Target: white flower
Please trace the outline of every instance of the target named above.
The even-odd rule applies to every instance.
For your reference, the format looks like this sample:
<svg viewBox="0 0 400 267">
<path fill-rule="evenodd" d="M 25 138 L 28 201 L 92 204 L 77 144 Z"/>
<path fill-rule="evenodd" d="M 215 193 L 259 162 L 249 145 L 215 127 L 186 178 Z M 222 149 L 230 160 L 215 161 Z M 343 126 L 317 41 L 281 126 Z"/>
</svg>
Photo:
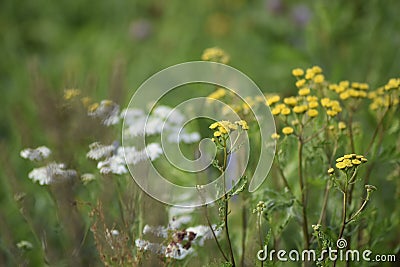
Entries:
<svg viewBox="0 0 400 267">
<path fill-rule="evenodd" d="M 109 157 L 115 149 L 116 147 L 113 145 L 101 145 L 100 143 L 96 142 L 89 145 L 90 150 L 87 154 L 86 156 L 91 159 L 98 160 L 102 158 Z"/>
<path fill-rule="evenodd" d="M 53 162 L 43 167 L 33 169 L 27 176 L 35 182 L 39 182 L 40 185 L 47 185 L 52 183 L 57 182 L 76 177 L 77 175 L 76 171 L 71 169 L 65 169 L 65 165 L 63 164 Z"/>
<path fill-rule="evenodd" d="M 208 239 L 212 239 L 213 237 L 212 231 L 211 230 L 209 226 L 201 225 L 197 225 L 199 226 L 191 227 L 187 228 L 186 231 L 189 232 L 194 232 L 192 233 L 196 234 L 196 238 L 194 239 L 194 243 L 195 242 L 201 246 L 205 245 L 204 244 L 204 241 Z M 217 237 L 218 237 L 221 232 L 221 230 L 219 230 L 215 229 L 216 225 L 212 225 L 212 226 Z"/>
<path fill-rule="evenodd" d="M 147 148 L 145 149 L 148 157 L 151 161 L 153 161 L 159 157 L 163 152 L 163 151 L 159 143 L 151 143 L 145 147 Z"/>
<path fill-rule="evenodd" d="M 19 249 L 28 250 L 32 249 L 33 247 L 32 243 L 28 241 L 24 240 L 21 240 L 21 241 L 16 244 L 16 245 Z"/>
<path fill-rule="evenodd" d="M 128 172 L 126 166 L 124 158 L 119 155 L 114 155 L 110 157 L 103 161 L 98 162 L 97 167 L 100 171 L 100 173 L 105 174 L 113 173 L 119 175 L 124 174 Z"/>
<path fill-rule="evenodd" d="M 92 181 L 94 181 L 96 178 L 94 174 L 88 173 L 83 174 L 81 176 L 81 180 L 85 185 Z"/>
<path fill-rule="evenodd" d="M 136 247 L 140 250 L 145 251 L 150 251 L 156 254 L 161 254 L 165 251 L 166 247 L 160 244 L 156 243 L 152 243 L 148 241 L 141 239 L 136 239 L 135 242 Z"/>
<path fill-rule="evenodd" d="M 51 153 L 51 150 L 45 146 L 41 146 L 34 149 L 28 148 L 23 150 L 20 152 L 20 156 L 23 158 L 28 159 L 31 161 L 40 161 L 44 159 L 48 158 Z"/>
<path fill-rule="evenodd" d="M 166 227 L 160 226 L 155 226 L 157 227 L 150 226 L 146 224 L 143 229 L 143 234 L 149 234 L 149 233 L 154 235 L 154 236 L 166 238 L 168 237 L 168 229 Z"/>
<path fill-rule="evenodd" d="M 107 126 L 113 125 L 118 123 L 120 119 L 119 110 L 120 110 L 119 105 L 110 100 L 102 100 L 97 108 L 92 111 L 88 112 L 89 116 L 101 119 L 103 124 Z"/>
</svg>

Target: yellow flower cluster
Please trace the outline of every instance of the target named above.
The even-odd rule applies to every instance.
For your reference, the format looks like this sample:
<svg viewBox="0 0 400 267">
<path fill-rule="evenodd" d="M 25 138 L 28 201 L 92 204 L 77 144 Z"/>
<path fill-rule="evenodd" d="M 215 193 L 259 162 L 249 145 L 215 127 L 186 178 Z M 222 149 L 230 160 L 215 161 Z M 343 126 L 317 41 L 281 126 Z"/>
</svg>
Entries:
<svg viewBox="0 0 400 267">
<path fill-rule="evenodd" d="M 207 61 L 219 62 L 220 63 L 226 64 L 228 63 L 230 58 L 228 54 L 223 50 L 217 47 L 215 47 L 211 48 L 205 49 L 202 55 L 202 60 Z"/>
<path fill-rule="evenodd" d="M 321 104 L 326 110 L 327 115 L 331 117 L 335 117 L 336 115 L 342 111 L 342 109 L 339 102 L 336 100 L 332 100 L 328 98 L 322 98 L 320 102 L 321 102 Z"/>
<path fill-rule="evenodd" d="M 363 163 L 367 162 L 368 161 L 363 155 L 359 155 L 352 153 L 354 154 L 347 154 L 343 156 L 336 159 L 336 167 L 341 170 L 347 170 L 353 167 L 357 167 Z"/>
<path fill-rule="evenodd" d="M 399 104 L 400 86 L 400 78 L 394 79 L 396 78 L 393 78 L 389 80 L 387 84 L 383 86 L 368 94 L 368 98 L 372 100 L 372 102 L 370 105 L 370 109 L 372 110 L 376 110 L 392 106 L 396 106 Z"/>
<path fill-rule="evenodd" d="M 320 84 L 324 83 L 325 79 L 324 75 L 322 73 L 322 69 L 318 66 L 313 66 L 312 68 L 308 68 L 304 73 L 304 70 L 300 68 L 293 69 L 292 71 L 292 75 L 296 77 L 298 80 L 295 85 L 299 88 L 305 85 L 308 81 L 312 81 L 315 84 Z"/>
<path fill-rule="evenodd" d="M 367 96 L 367 92 L 365 92 L 369 89 L 369 85 L 366 83 L 353 82 L 351 85 L 349 81 L 342 81 L 338 84 L 330 84 L 329 87 L 330 90 L 336 92 L 341 100 L 345 100 L 355 98 L 353 99 L 362 98 L 366 98 Z"/>
<path fill-rule="evenodd" d="M 70 100 L 80 95 L 81 93 L 82 92 L 78 89 L 66 89 L 68 90 L 64 90 L 64 96 L 63 96 L 65 100 Z"/>
<path fill-rule="evenodd" d="M 238 125 L 242 130 L 248 130 L 249 128 L 247 122 L 243 120 L 235 121 L 237 122 L 233 123 L 229 121 L 224 120 L 222 121 L 218 121 L 213 123 L 208 127 L 212 130 L 214 130 L 214 137 L 220 138 L 219 137 L 228 135 L 230 132 L 238 129 Z"/>
</svg>

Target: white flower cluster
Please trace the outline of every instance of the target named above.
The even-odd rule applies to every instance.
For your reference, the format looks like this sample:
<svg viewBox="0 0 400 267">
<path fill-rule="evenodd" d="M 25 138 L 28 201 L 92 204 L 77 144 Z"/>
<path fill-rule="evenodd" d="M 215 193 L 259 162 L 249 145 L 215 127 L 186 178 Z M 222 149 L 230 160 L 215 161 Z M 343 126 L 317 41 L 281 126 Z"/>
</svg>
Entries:
<svg viewBox="0 0 400 267">
<path fill-rule="evenodd" d="M 65 164 L 61 163 L 52 162 L 42 167 L 36 168 L 29 172 L 28 177 L 35 182 L 37 182 L 41 185 L 48 185 L 54 183 L 63 181 L 77 177 L 77 171 L 70 169 L 66 169 Z M 50 156 L 51 150 L 45 146 L 41 146 L 34 149 L 30 148 L 24 149 L 20 152 L 20 156 L 31 161 L 42 161 Z"/>
<path fill-rule="evenodd" d="M 88 115 L 92 117 L 100 119 L 105 126 L 115 125 L 115 124 L 119 123 L 120 119 L 119 113 L 120 109 L 119 105 L 114 102 L 110 100 L 102 100 L 98 106 L 94 109 L 88 112 Z"/>
<path fill-rule="evenodd" d="M 28 159 L 31 161 L 40 161 L 45 159 L 49 157 L 51 153 L 51 150 L 45 146 L 41 146 L 34 149 L 30 148 L 23 149 L 20 153 L 20 156 L 23 158 Z"/>
<path fill-rule="evenodd" d="M 99 160 L 97 167 L 102 174 L 107 174 L 112 173 L 120 175 L 128 172 L 126 165 L 135 164 L 148 158 L 153 161 L 159 157 L 162 153 L 162 149 L 159 143 L 151 143 L 146 146 L 143 150 L 138 150 L 134 147 L 122 147 L 117 145 L 115 141 L 113 145 L 102 145 L 97 142 L 90 145 L 90 150 L 87 154 L 87 157 L 92 159 Z"/>
<path fill-rule="evenodd" d="M 40 185 L 46 185 L 58 182 L 64 181 L 64 180 L 73 178 L 77 176 L 77 172 L 75 170 L 69 169 L 64 169 L 66 168 L 65 164 L 52 162 L 42 167 L 33 169 L 27 176 L 35 182 L 39 182 Z"/>
<path fill-rule="evenodd" d="M 181 209 L 172 207 L 170 210 L 170 217 L 171 219 L 167 227 L 161 226 L 153 226 L 145 225 L 143 232 L 144 235 L 149 234 L 163 239 L 163 241 L 159 243 L 153 243 L 143 239 L 136 239 L 135 243 L 138 249 L 144 251 L 149 251 L 156 254 L 175 259 L 180 260 L 191 254 L 196 253 L 193 246 L 203 246 L 205 241 L 205 240 L 213 238 L 212 232 L 209 226 L 201 225 L 185 228 L 184 225 L 188 225 L 192 219 L 190 214 L 194 209 Z M 221 234 L 221 230 L 214 230 L 217 237 Z M 213 229 L 215 229 L 216 225 L 212 225 Z M 163 245 L 167 242 L 167 246 Z M 180 229 L 186 229 L 184 230 L 178 230 Z"/>
</svg>

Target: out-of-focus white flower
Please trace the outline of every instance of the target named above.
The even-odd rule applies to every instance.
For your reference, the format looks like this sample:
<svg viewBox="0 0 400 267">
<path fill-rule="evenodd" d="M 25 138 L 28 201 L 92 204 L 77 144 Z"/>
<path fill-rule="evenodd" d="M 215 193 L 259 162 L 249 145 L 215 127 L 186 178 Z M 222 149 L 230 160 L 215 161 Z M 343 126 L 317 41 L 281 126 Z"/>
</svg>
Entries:
<svg viewBox="0 0 400 267">
<path fill-rule="evenodd" d="M 89 145 L 90 150 L 87 154 L 86 156 L 91 159 L 98 160 L 102 158 L 108 157 L 111 156 L 111 155 L 116 148 L 114 145 L 102 145 L 98 142 L 96 142 Z"/>
<path fill-rule="evenodd" d="M 105 174 L 113 173 L 119 175 L 124 174 L 128 172 L 126 166 L 124 158 L 119 155 L 114 155 L 102 161 L 98 162 L 97 168 L 100 170 L 100 173 Z"/>
<path fill-rule="evenodd" d="M 172 218 L 169 223 L 169 227 L 173 229 L 177 229 L 181 227 L 183 225 L 187 224 L 192 220 L 192 216 L 186 215 L 182 215 L 184 216 L 174 217 Z"/>
<path fill-rule="evenodd" d="M 178 259 L 176 260 L 181 260 L 185 258 L 187 256 L 193 253 L 194 253 L 194 251 L 192 247 L 186 248 L 180 243 L 170 243 L 167 247 L 165 252 L 165 256 L 171 258 Z"/>
<path fill-rule="evenodd" d="M 119 105 L 114 102 L 110 100 L 102 100 L 98 106 L 94 109 L 89 111 L 88 114 L 89 116 L 101 119 L 102 123 L 106 126 L 114 125 L 118 123 L 120 119 L 120 115 L 119 112 L 120 110 Z"/>
<path fill-rule="evenodd" d="M 136 247 L 140 250 L 143 251 L 152 251 L 150 252 L 160 255 L 158 254 L 163 254 L 166 249 L 166 247 L 160 244 L 156 243 L 152 243 L 146 240 L 140 239 L 136 239 L 135 242 Z"/>
<path fill-rule="evenodd" d="M 115 229 L 113 229 L 109 232 L 111 232 L 111 235 L 116 236 L 120 235 L 119 234 L 119 231 Z"/>
<path fill-rule="evenodd" d="M 86 173 L 81 175 L 81 180 L 85 185 L 92 181 L 94 181 L 96 178 L 94 174 L 90 173 Z"/>
<path fill-rule="evenodd" d="M 146 224 L 143 229 L 143 234 L 153 234 L 154 236 L 166 238 L 168 237 L 168 230 L 166 227 L 162 226 L 155 226 L 157 227 L 150 226 Z"/>
<path fill-rule="evenodd" d="M 39 182 L 40 185 L 47 185 L 52 183 L 59 182 L 63 181 L 67 179 L 71 179 L 77 176 L 77 172 L 75 170 L 69 169 L 65 169 L 65 164 L 52 162 L 47 165 L 43 167 L 33 169 L 28 175 L 29 178 L 36 182 Z"/>
<path fill-rule="evenodd" d="M 24 240 L 22 240 L 16 244 L 17 248 L 25 250 L 29 250 L 33 248 L 33 246 L 31 242 Z"/>
<path fill-rule="evenodd" d="M 147 154 L 147 157 L 152 161 L 153 161 L 159 157 L 163 152 L 163 151 L 159 143 L 150 143 L 150 144 L 146 146 L 145 150 Z"/>
<path fill-rule="evenodd" d="M 40 161 L 44 159 L 48 158 L 51 153 L 51 150 L 45 146 L 41 146 L 34 149 L 30 148 L 27 148 L 25 149 L 20 152 L 20 156 L 23 158 L 28 159 L 31 161 Z"/>
<path fill-rule="evenodd" d="M 211 230 L 209 226 L 201 225 L 197 225 L 199 226 L 191 227 L 187 228 L 186 231 L 194 233 L 196 235 L 196 239 L 195 237 L 194 242 L 201 246 L 205 245 L 204 244 L 204 241 L 208 239 L 212 239 L 213 237 L 212 231 Z M 215 229 L 216 225 L 212 225 L 212 226 L 217 237 L 218 237 L 221 232 L 221 229 Z"/>
</svg>

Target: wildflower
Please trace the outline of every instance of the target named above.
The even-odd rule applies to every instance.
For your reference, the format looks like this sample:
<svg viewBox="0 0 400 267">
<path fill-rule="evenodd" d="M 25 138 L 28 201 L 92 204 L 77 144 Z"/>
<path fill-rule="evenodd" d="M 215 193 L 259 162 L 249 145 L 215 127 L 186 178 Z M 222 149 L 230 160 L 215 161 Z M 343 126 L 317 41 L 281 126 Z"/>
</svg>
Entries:
<svg viewBox="0 0 400 267">
<path fill-rule="evenodd" d="M 350 162 L 354 165 L 360 165 L 362 162 L 361 161 L 357 159 L 354 159 Z"/>
<path fill-rule="evenodd" d="M 306 81 L 305 79 L 300 79 L 302 80 L 298 80 L 295 85 L 297 85 L 295 86 L 299 88 L 305 85 Z"/>
<path fill-rule="evenodd" d="M 341 162 L 337 162 L 339 163 L 336 163 L 336 167 L 341 170 L 346 168 L 347 167 L 345 163 Z"/>
<path fill-rule="evenodd" d="M 81 90 L 75 89 L 66 89 L 68 90 L 64 90 L 64 99 L 67 100 L 72 100 L 70 99 L 77 97 L 75 96 L 79 96 L 81 92 L 79 91 Z"/>
<path fill-rule="evenodd" d="M 297 103 L 297 99 L 294 97 L 287 97 L 289 98 L 284 98 L 284 103 L 291 106 L 295 106 Z"/>
<path fill-rule="evenodd" d="M 219 99 L 225 96 L 226 94 L 226 90 L 223 88 L 218 88 L 218 89 L 209 95 L 208 94 L 208 98 L 213 99 Z"/>
<path fill-rule="evenodd" d="M 86 173 L 81 175 L 81 180 L 85 185 L 92 181 L 93 181 L 97 178 L 94 177 L 96 176 L 90 173 Z"/>
<path fill-rule="evenodd" d="M 303 113 L 307 110 L 307 106 L 303 105 L 299 106 L 297 106 L 293 107 L 293 111 L 298 114 Z"/>
<path fill-rule="evenodd" d="M 304 75 L 304 70 L 300 68 L 296 68 L 292 70 L 292 75 L 298 77 Z"/>
<path fill-rule="evenodd" d="M 282 133 L 286 135 L 289 135 L 293 133 L 294 131 L 292 127 L 285 127 L 282 129 Z"/>
<path fill-rule="evenodd" d="M 327 171 L 329 175 L 332 175 L 334 173 L 334 169 L 333 168 L 329 168 L 328 171 Z"/>
<path fill-rule="evenodd" d="M 35 182 L 39 182 L 40 185 L 46 185 L 62 181 L 64 180 L 73 178 L 77 176 L 77 172 L 75 170 L 69 169 L 65 169 L 65 164 L 52 162 L 47 165 L 43 167 L 33 169 L 27 176 Z"/>
<path fill-rule="evenodd" d="M 86 154 L 87 158 L 97 160 L 111 156 L 113 152 L 117 149 L 118 144 L 106 145 L 101 145 L 100 143 L 96 142 L 89 145 L 90 151 Z"/>
<path fill-rule="evenodd" d="M 310 89 L 308 88 L 303 88 L 299 90 L 298 93 L 300 96 L 305 96 L 310 94 Z"/>
<path fill-rule="evenodd" d="M 23 158 L 28 159 L 31 161 L 40 161 L 44 159 L 48 158 L 51 153 L 51 150 L 45 146 L 41 146 L 34 149 L 29 148 L 25 149 L 20 152 L 20 156 Z"/>
<path fill-rule="evenodd" d="M 318 66 L 313 66 L 311 70 L 312 70 L 313 73 L 317 74 L 322 73 L 322 68 Z"/>
<path fill-rule="evenodd" d="M 266 209 L 266 205 L 264 201 L 259 201 L 257 204 L 255 209 L 253 209 L 253 213 L 256 213 L 260 214 Z"/>
<path fill-rule="evenodd" d="M 280 138 L 280 135 L 276 133 L 273 133 L 271 136 L 271 138 L 276 140 Z"/>
<path fill-rule="evenodd" d="M 31 250 L 33 247 L 32 243 L 28 241 L 24 240 L 21 241 L 16 244 L 16 245 L 18 249 L 27 250 Z"/>
<path fill-rule="evenodd" d="M 325 75 L 319 74 L 317 75 L 313 78 L 313 80 L 314 82 L 320 84 L 324 82 L 325 79 L 324 76 Z"/>
<path fill-rule="evenodd" d="M 91 98 L 87 97 L 83 97 L 82 99 L 81 97 L 81 102 L 84 107 L 87 108 L 88 108 L 91 102 Z"/>
<path fill-rule="evenodd" d="M 113 125 L 118 123 L 120 119 L 119 112 L 119 105 L 110 100 L 103 100 L 99 103 L 101 104 L 95 103 L 93 104 L 88 107 L 88 114 L 89 116 L 101 119 L 103 124 L 107 126 Z"/>
<path fill-rule="evenodd" d="M 346 124 L 344 122 L 340 121 L 338 124 L 338 128 L 341 130 L 344 130 L 346 128 Z"/>
<path fill-rule="evenodd" d="M 312 101 L 308 103 L 308 107 L 311 108 L 317 108 L 319 105 L 317 101 Z"/>
<path fill-rule="evenodd" d="M 229 55 L 223 50 L 217 47 L 212 47 L 214 48 L 209 48 L 204 51 L 201 58 L 205 61 L 212 61 L 221 63 L 226 64 L 229 62 Z"/>
<path fill-rule="evenodd" d="M 350 97 L 350 93 L 347 91 L 344 92 L 339 95 L 340 99 L 345 100 L 349 98 Z"/>
<path fill-rule="evenodd" d="M 318 111 L 315 109 L 309 109 L 307 113 L 309 117 L 313 118 L 317 116 L 318 115 Z"/>
<path fill-rule="evenodd" d="M 327 110 L 327 115 L 330 115 L 328 116 L 333 117 L 337 115 L 339 113 L 333 110 Z"/>
<path fill-rule="evenodd" d="M 281 110 L 281 114 L 284 115 L 288 115 L 292 112 L 291 111 L 289 108 L 285 108 Z"/>
<path fill-rule="evenodd" d="M 247 122 L 245 120 L 241 120 L 236 122 L 235 123 L 242 127 L 243 130 L 248 130 L 249 128 Z"/>
<path fill-rule="evenodd" d="M 214 134 L 214 137 L 220 137 L 221 136 L 221 132 L 219 131 L 215 131 L 217 132 L 214 132 L 213 136 Z"/>
<path fill-rule="evenodd" d="M 321 105 L 324 107 L 330 107 L 330 101 L 332 101 L 328 98 L 322 98 L 321 101 Z"/>
<path fill-rule="evenodd" d="M 267 104 L 270 106 L 280 101 L 280 96 L 278 95 L 273 95 L 268 97 L 267 98 Z"/>
<path fill-rule="evenodd" d="M 91 113 L 95 112 L 98 107 L 99 107 L 99 103 L 94 103 L 90 105 L 89 105 L 87 109 L 89 113 Z"/>
</svg>

